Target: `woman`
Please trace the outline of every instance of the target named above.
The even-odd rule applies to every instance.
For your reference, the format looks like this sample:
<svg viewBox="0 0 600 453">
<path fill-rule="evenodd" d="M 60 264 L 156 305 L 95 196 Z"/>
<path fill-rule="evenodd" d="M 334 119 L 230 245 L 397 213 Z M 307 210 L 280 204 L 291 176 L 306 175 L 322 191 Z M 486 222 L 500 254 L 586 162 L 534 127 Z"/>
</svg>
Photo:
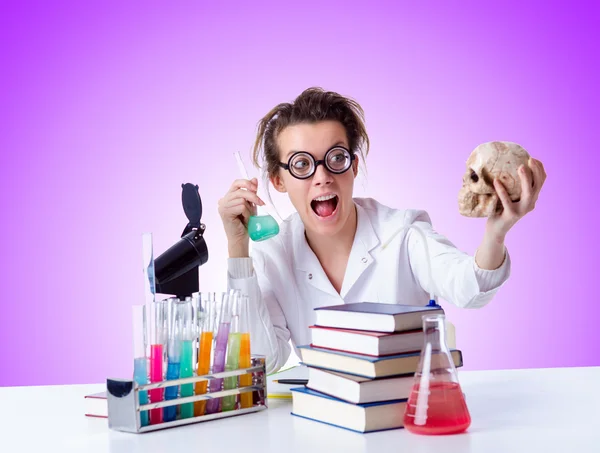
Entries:
<svg viewBox="0 0 600 453">
<path fill-rule="evenodd" d="M 315 321 L 313 308 L 354 302 L 379 302 L 427 305 L 430 292 L 463 308 L 479 308 L 487 304 L 510 276 L 510 259 L 503 240 L 518 220 L 533 209 L 546 176 L 541 162 L 531 159 L 530 169 L 521 169 L 523 196 L 519 202 L 513 203 L 498 179 L 494 184 L 504 207 L 503 214 L 488 219 L 482 241 L 474 257 L 461 252 L 443 236 L 433 230 L 428 214 L 423 210 L 393 209 L 368 198 L 353 198 L 354 180 L 358 173 L 358 162 L 368 154 L 369 142 L 363 119 L 363 110 L 356 102 L 332 92 L 311 88 L 303 92 L 291 103 L 280 103 L 261 120 L 254 148 L 254 165 L 265 164 L 270 181 L 277 191 L 287 193 L 296 211 L 281 227 L 279 235 L 266 241 L 254 243 L 251 257 L 246 227 L 249 218 L 263 202 L 257 195 L 257 180 L 235 180 L 228 192 L 219 202 L 219 209 L 228 241 L 228 285 L 249 295 L 252 353 L 267 355 L 267 373 L 275 371 L 285 364 L 291 352 L 289 340 L 296 346 L 311 343 L 310 325 Z M 414 230 L 404 230 L 384 249 L 380 248 L 401 226 L 418 225 L 426 234 L 432 268 L 432 282 L 425 250 Z"/>
</svg>

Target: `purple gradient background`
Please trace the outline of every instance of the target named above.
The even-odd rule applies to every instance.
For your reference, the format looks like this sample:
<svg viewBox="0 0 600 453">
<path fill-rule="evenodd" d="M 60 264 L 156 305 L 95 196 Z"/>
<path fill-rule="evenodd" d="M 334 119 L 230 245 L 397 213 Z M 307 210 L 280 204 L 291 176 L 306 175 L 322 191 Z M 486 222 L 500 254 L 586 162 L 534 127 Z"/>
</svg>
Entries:
<svg viewBox="0 0 600 453">
<path fill-rule="evenodd" d="M 200 271 L 202 290 L 222 290 L 225 286 L 226 244 L 216 204 L 238 174 L 231 153 L 239 149 L 248 163 L 257 120 L 276 104 L 291 100 L 307 86 L 318 85 L 354 97 L 364 106 L 372 144 L 365 189 L 357 183 L 356 196 L 372 196 L 391 206 L 423 208 L 430 212 L 435 228 L 468 253 L 473 253 L 482 236 L 485 220 L 460 217 L 456 200 L 467 156 L 478 143 L 491 140 L 516 140 L 544 163 L 549 176 L 535 211 L 517 224 L 506 241 L 513 260 L 513 275 L 491 304 L 481 310 L 458 310 L 445 303 L 465 356 L 465 370 L 600 365 L 599 306 L 596 297 L 598 242 L 597 142 L 599 93 L 598 8 L 593 2 L 553 2 L 540 7 L 510 0 L 497 4 L 438 2 L 371 2 L 355 6 L 321 1 L 282 6 L 282 2 L 252 2 L 252 6 L 227 2 L 168 9 L 146 3 L 139 7 L 108 4 L 4 2 L 0 14 L 1 83 L 0 240 L 2 304 L 0 331 L 3 363 L 0 386 L 103 382 L 107 376 L 126 376 L 132 371 L 131 304 L 142 303 L 141 232 L 153 231 L 157 255 L 177 240 L 186 222 L 180 203 L 181 182 L 199 183 L 211 260 Z M 289 205 L 274 197 L 283 214 L 289 213 Z"/>
</svg>

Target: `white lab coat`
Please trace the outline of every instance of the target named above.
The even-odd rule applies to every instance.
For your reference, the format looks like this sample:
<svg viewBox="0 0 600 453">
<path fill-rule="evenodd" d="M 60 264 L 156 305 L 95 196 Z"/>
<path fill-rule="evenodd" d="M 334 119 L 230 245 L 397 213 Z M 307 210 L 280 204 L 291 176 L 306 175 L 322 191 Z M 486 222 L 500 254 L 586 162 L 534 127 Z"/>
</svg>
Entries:
<svg viewBox="0 0 600 453">
<path fill-rule="evenodd" d="M 434 283 L 440 298 L 464 308 L 480 308 L 488 303 L 510 275 L 510 258 L 507 251 L 502 266 L 495 270 L 485 270 L 478 267 L 473 257 L 459 250 L 447 239 L 433 229 L 428 214 L 423 210 L 389 208 L 370 198 L 354 198 L 357 211 L 357 228 L 340 294 L 335 290 L 305 238 L 303 224 L 298 214 L 293 214 L 281 226 L 279 235 L 266 241 L 253 244 L 250 258 L 230 258 L 228 262 L 228 287 L 240 290 L 250 298 L 250 328 L 252 353 L 267 356 L 267 372 L 273 372 L 285 364 L 291 352 L 289 339 L 295 347 L 311 343 L 310 325 L 314 324 L 314 308 L 356 302 L 379 302 L 426 306 L 432 291 L 425 250 L 418 234 L 412 230 L 400 232 L 384 250 L 380 247 L 402 225 L 414 224 L 424 229 L 427 239 Z"/>
</svg>

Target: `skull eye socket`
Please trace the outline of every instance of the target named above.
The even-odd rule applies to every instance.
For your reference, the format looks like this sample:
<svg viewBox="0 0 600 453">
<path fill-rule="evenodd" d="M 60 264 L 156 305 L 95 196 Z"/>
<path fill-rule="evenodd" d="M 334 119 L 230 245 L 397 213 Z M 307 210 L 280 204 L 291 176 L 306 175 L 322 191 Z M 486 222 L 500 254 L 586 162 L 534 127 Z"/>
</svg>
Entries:
<svg viewBox="0 0 600 453">
<path fill-rule="evenodd" d="M 472 170 L 470 177 L 473 182 L 476 183 L 479 181 L 479 178 L 477 174 L 473 171 Z"/>
</svg>

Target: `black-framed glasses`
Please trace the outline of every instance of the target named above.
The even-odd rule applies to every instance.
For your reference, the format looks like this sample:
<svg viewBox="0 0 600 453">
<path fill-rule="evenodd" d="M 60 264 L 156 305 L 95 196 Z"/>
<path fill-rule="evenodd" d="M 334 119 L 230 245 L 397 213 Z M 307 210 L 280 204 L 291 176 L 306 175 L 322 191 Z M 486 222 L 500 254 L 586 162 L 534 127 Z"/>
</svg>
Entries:
<svg viewBox="0 0 600 453">
<path fill-rule="evenodd" d="M 298 179 L 307 179 L 313 176 L 318 166 L 322 164 L 326 167 L 328 171 L 334 174 L 341 174 L 345 172 L 351 167 L 352 163 L 356 156 L 343 146 L 334 146 L 328 150 L 322 160 L 316 160 L 310 153 L 302 151 L 292 154 L 288 160 L 287 164 L 280 162 L 277 164 L 281 167 L 289 171 L 292 176 Z"/>
</svg>

